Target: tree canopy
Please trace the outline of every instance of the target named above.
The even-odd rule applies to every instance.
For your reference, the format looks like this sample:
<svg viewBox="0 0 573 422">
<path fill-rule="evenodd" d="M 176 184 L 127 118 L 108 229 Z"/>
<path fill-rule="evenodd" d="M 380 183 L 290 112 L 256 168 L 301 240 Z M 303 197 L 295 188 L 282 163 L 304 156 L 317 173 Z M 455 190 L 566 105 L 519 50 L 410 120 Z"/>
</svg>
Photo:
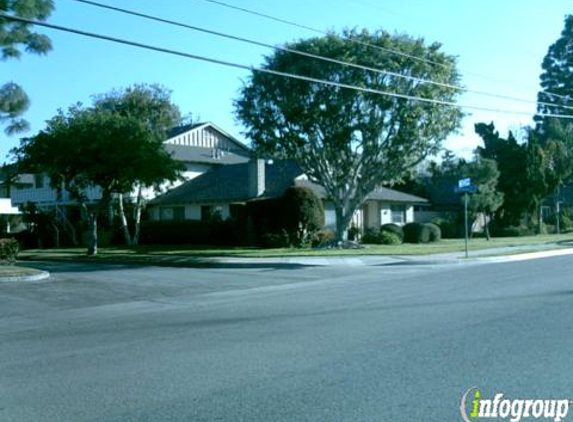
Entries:
<svg viewBox="0 0 573 422">
<path fill-rule="evenodd" d="M 4 60 L 21 57 L 22 49 L 29 53 L 44 54 L 52 48 L 51 42 L 47 36 L 33 32 L 31 26 L 25 23 L 0 19 L 0 39 L 1 59 Z M 30 102 L 24 90 L 11 80 L 0 87 L 0 122 L 6 125 L 5 132 L 10 134 L 28 129 L 28 123 L 20 117 L 29 107 Z M 48 18 L 54 7 L 54 2 L 50 0 L 5 0 L 0 2 L 0 12 L 14 15 L 19 17 L 43 21 Z"/>
<path fill-rule="evenodd" d="M 540 76 L 540 83 L 542 88 L 538 94 L 538 111 L 547 114 L 551 114 L 570 115 L 573 105 L 571 101 L 573 97 L 573 15 L 568 15 L 565 19 L 565 25 L 560 37 L 555 43 L 550 46 L 546 55 L 542 63 L 542 72 Z M 553 118 L 548 118 L 536 117 L 537 122 L 542 125 Z"/>
<path fill-rule="evenodd" d="M 430 154 L 437 152 L 443 139 L 458 128 L 462 117 L 460 109 L 438 102 L 455 102 L 459 91 L 446 85 L 457 85 L 459 81 L 455 58 L 440 52 L 440 44 L 425 45 L 424 40 L 404 35 L 392 35 L 382 31 L 375 32 L 346 30 L 341 38 L 335 34 L 287 44 L 287 48 L 373 68 L 384 69 L 383 73 L 312 59 L 281 50 L 266 58 L 263 68 L 270 70 L 380 91 L 429 99 L 437 102 L 426 102 L 275 76 L 254 71 L 241 90 L 236 106 L 236 115 L 246 128 L 246 133 L 258 153 L 293 158 L 299 163 L 309 178 L 323 186 L 334 206 L 337 218 L 337 238 L 344 238 L 353 213 L 376 187 L 396 181 L 409 169 Z M 427 84 L 420 79 L 439 81 L 445 85 Z M 389 54 L 387 50 L 397 50 L 404 54 Z M 397 74 L 410 77 L 401 78 Z"/>
<path fill-rule="evenodd" d="M 160 184 L 166 180 L 175 180 L 179 174 L 180 166 L 163 147 L 159 129 L 149 124 L 151 117 L 163 107 L 172 108 L 174 120 L 178 115 L 177 108 L 170 103 L 164 103 L 156 109 L 149 106 L 147 114 L 140 109 L 138 113 L 118 112 L 122 107 L 123 93 L 114 97 L 118 110 L 101 106 L 96 99 L 94 107 L 74 105 L 65 112 L 61 111 L 47 122 L 47 127 L 34 137 L 23 139 L 19 148 L 13 150 L 22 171 L 48 174 L 51 186 L 59 192 L 68 191 L 73 199 L 86 210 L 91 230 L 90 254 L 97 252 L 97 218 L 99 213 L 107 209 L 113 197 L 118 196 L 123 210 L 123 194 L 130 193 L 136 188 Z M 169 93 L 162 88 L 141 86 L 124 91 L 127 97 L 135 90 L 140 94 L 147 91 L 149 103 L 157 92 L 162 98 Z M 94 202 L 89 188 L 100 188 L 101 197 Z M 139 193 L 137 203 L 142 199 Z"/>
</svg>

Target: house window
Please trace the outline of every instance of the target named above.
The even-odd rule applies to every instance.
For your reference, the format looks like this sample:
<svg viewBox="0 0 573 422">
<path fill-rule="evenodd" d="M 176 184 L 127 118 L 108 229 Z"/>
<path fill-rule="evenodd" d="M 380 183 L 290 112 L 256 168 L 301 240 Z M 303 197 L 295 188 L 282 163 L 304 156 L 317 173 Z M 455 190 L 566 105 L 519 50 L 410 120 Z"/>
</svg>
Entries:
<svg viewBox="0 0 573 422">
<path fill-rule="evenodd" d="M 39 189 L 44 187 L 44 178 L 43 174 L 35 174 L 34 177 L 35 188 Z"/>
<path fill-rule="evenodd" d="M 404 224 L 406 221 L 406 210 L 404 205 L 392 205 L 391 208 L 391 213 L 392 223 L 399 224 Z"/>
<path fill-rule="evenodd" d="M 221 206 L 202 205 L 204 206 L 201 206 L 201 221 L 220 220 L 222 220 L 222 214 L 223 210 L 222 206 Z"/>
<path fill-rule="evenodd" d="M 160 220 L 165 221 L 180 221 L 185 220 L 185 206 L 176 206 L 174 207 L 162 207 L 160 210 Z"/>
<path fill-rule="evenodd" d="M 177 221 L 181 221 L 185 220 L 185 207 L 183 206 L 175 206 L 177 207 L 173 207 L 173 220 Z"/>
<path fill-rule="evenodd" d="M 173 210 L 173 208 L 171 207 L 162 207 L 160 210 L 160 220 L 165 221 L 170 221 L 174 219 Z"/>
</svg>

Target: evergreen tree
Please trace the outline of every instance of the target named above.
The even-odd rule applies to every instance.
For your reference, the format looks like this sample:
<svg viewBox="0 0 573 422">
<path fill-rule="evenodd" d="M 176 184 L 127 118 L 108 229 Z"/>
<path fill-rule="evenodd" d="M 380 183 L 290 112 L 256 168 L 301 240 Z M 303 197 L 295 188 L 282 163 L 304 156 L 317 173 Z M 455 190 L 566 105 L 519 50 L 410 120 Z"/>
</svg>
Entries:
<svg viewBox="0 0 573 422">
<path fill-rule="evenodd" d="M 20 58 L 22 47 L 26 52 L 38 54 L 46 54 L 51 48 L 51 42 L 47 36 L 33 32 L 29 24 L 13 21 L 6 19 L 0 19 L 0 56 L 2 60 L 14 58 Z M 30 101 L 24 90 L 11 80 L 0 87 L 0 123 L 6 124 L 5 133 L 10 134 L 27 130 L 29 125 L 21 116 L 29 107 Z M 0 2 L 0 12 L 23 18 L 43 21 L 48 18 L 54 7 L 53 0 L 5 0 Z"/>
</svg>

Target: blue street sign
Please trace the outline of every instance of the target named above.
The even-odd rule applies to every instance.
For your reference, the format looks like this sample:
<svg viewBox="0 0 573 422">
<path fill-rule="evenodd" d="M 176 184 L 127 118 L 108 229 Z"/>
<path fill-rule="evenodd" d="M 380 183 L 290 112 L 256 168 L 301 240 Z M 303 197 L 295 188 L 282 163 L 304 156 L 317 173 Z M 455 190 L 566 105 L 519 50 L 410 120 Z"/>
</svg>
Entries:
<svg viewBox="0 0 573 422">
<path fill-rule="evenodd" d="M 462 189 L 471 186 L 472 183 L 471 178 L 466 178 L 458 180 L 458 189 Z"/>
</svg>

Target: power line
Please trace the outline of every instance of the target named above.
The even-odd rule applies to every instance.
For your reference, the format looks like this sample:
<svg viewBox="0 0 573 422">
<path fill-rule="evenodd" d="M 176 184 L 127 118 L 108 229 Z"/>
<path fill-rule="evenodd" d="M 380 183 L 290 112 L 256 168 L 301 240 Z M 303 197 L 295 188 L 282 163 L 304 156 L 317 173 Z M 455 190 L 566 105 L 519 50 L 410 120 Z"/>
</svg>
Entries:
<svg viewBox="0 0 573 422">
<path fill-rule="evenodd" d="M 249 9 L 233 5 L 217 0 L 200 0 L 202 1 L 212 3 L 224 7 L 240 11 L 249 14 L 265 18 L 266 19 L 303 29 L 323 35 L 333 35 L 339 38 L 382 51 L 393 54 L 445 68 L 449 68 L 445 64 L 421 57 L 412 55 L 396 50 L 382 47 L 369 43 L 354 39 L 350 37 L 340 36 L 315 28 L 295 22 L 259 12 Z"/>
<path fill-rule="evenodd" d="M 310 58 L 363 70 L 404 79 L 420 83 L 424 83 L 474 94 L 517 102 L 541 105 L 548 107 L 558 107 L 573 110 L 573 106 L 568 106 L 546 102 L 536 101 L 483 91 L 469 89 L 459 86 L 418 77 L 398 73 L 368 66 L 362 65 L 302 51 L 286 47 L 277 46 L 254 40 L 204 28 L 136 11 L 109 5 L 90 0 L 71 0 L 76 2 L 121 13 L 159 22 L 216 36 L 253 45 L 290 53 Z"/>
<path fill-rule="evenodd" d="M 91 38 L 99 39 L 130 46 L 177 56 L 239 69 L 309 82 L 339 88 L 403 99 L 447 106 L 465 109 L 501 113 L 532 116 L 531 113 L 508 110 L 496 109 L 477 106 L 461 105 L 454 102 L 414 96 L 384 91 L 331 81 L 269 69 L 259 68 L 204 56 L 202 56 L 128 40 L 90 32 L 68 27 L 23 18 L 10 15 L 4 13 L 0 13 L 0 18 L 75 34 Z M 573 119 L 573 115 L 565 115 L 538 113 L 532 114 L 544 117 L 554 118 Z"/>
<path fill-rule="evenodd" d="M 447 66 L 443 64 L 423 57 L 411 55 L 397 50 L 384 48 L 376 45 L 351 38 L 352 37 L 338 36 L 333 34 L 319 29 L 295 22 L 246 8 L 237 6 L 218 0 L 199 0 L 242 12 L 248 14 L 264 18 L 273 21 L 307 30 L 316 33 L 324 35 L 333 35 L 341 39 L 343 39 L 392 54 L 394 54 L 442 67 L 447 68 Z M 475 76 L 493 81 L 518 86 L 511 82 L 505 81 L 486 75 L 470 71 L 465 73 Z M 540 91 L 539 94 L 547 96 L 560 98 L 566 101 L 573 101 L 573 99 L 565 95 L 549 92 Z"/>
</svg>

